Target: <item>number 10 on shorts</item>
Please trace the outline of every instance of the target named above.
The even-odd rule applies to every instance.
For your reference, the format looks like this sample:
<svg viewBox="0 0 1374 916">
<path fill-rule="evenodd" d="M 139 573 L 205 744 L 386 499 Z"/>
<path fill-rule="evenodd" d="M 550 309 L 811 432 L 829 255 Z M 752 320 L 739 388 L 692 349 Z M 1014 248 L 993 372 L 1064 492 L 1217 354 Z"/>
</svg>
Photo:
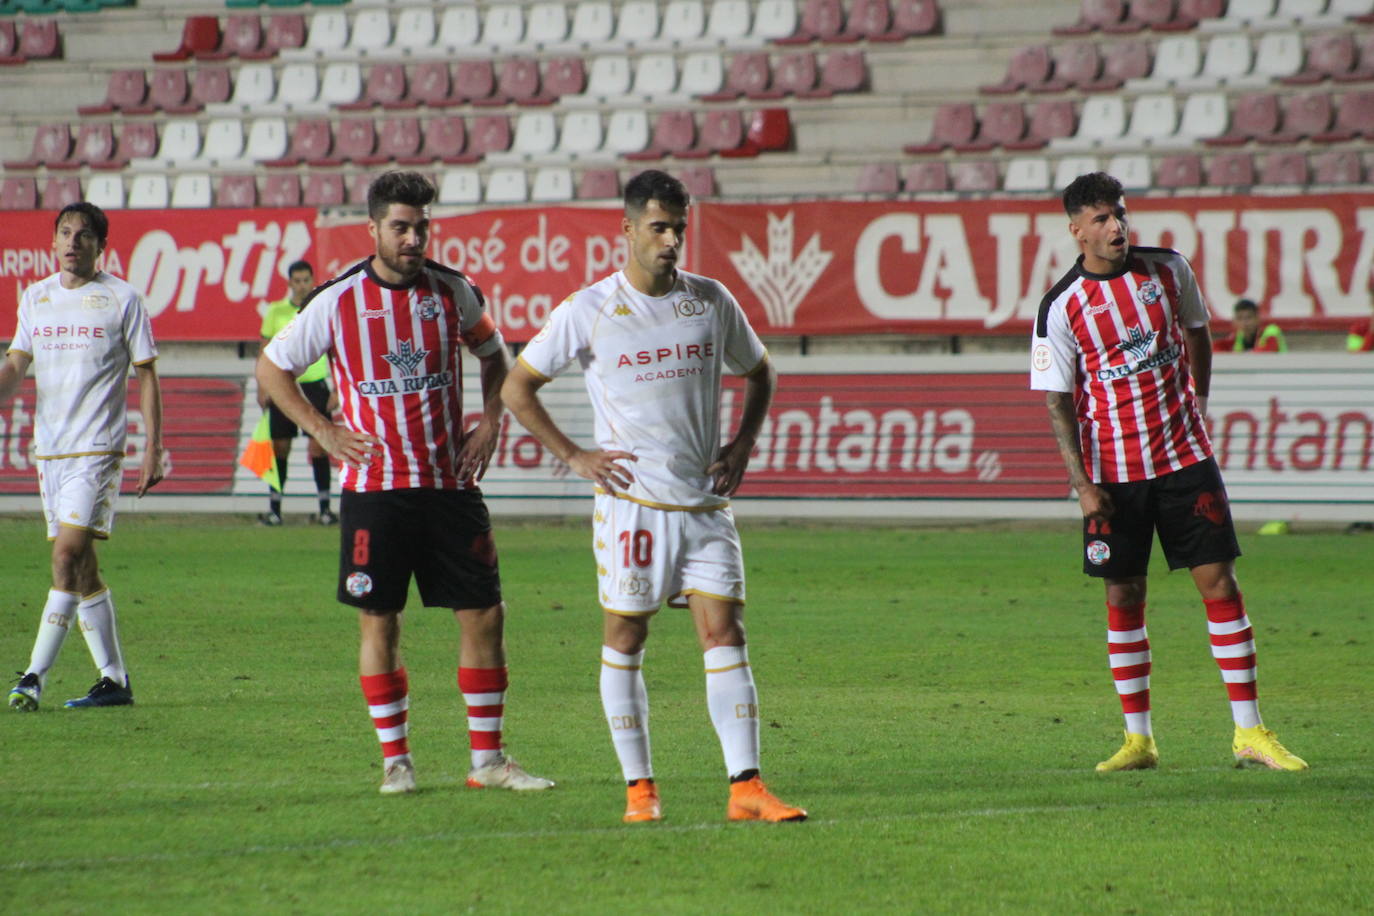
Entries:
<svg viewBox="0 0 1374 916">
<path fill-rule="evenodd" d="M 641 568 L 648 568 L 653 563 L 653 536 L 649 530 L 640 529 L 633 531 L 623 531 L 617 536 L 622 549 L 623 559 L 623 566 L 627 568 L 633 566 Z"/>
</svg>

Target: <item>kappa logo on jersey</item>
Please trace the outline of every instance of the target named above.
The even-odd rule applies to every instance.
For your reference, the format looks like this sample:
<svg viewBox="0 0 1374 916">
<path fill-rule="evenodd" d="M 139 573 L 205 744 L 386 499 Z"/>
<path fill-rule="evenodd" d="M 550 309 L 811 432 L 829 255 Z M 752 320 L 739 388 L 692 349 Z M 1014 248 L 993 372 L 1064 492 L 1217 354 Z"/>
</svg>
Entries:
<svg viewBox="0 0 1374 916">
<path fill-rule="evenodd" d="M 1153 305 L 1162 299 L 1163 291 L 1160 285 L 1154 281 L 1145 281 L 1137 290 L 1136 295 L 1138 300 L 1145 305 Z"/>
<path fill-rule="evenodd" d="M 386 353 L 382 358 L 406 375 L 415 375 L 419 367 L 429 352 L 422 348 L 415 348 L 412 342 L 408 340 L 398 342 L 397 350 Z"/>
<path fill-rule="evenodd" d="M 1219 526 L 1224 523 L 1227 511 L 1227 505 L 1224 490 L 1215 492 L 1205 492 L 1199 495 L 1194 505 L 1194 515 L 1207 519 L 1211 524 Z"/>
<path fill-rule="evenodd" d="M 370 593 L 374 587 L 371 577 L 367 574 L 362 572 L 355 572 L 346 577 L 345 588 L 348 594 L 356 598 L 360 598 Z"/>
<path fill-rule="evenodd" d="M 1092 564 L 1096 566 L 1101 566 L 1109 560 L 1111 555 L 1110 547 L 1104 542 L 1100 540 L 1094 540 L 1087 545 L 1085 551 L 1087 560 Z"/>
<path fill-rule="evenodd" d="M 634 315 L 632 311 L 625 303 L 619 303 L 613 311 L 613 315 L 618 316 L 629 316 Z"/>
<path fill-rule="evenodd" d="M 418 300 L 416 307 L 416 311 L 419 317 L 423 320 L 433 320 L 437 318 L 441 311 L 441 306 L 437 298 L 432 295 L 427 295 Z"/>
<path fill-rule="evenodd" d="M 1156 331 L 1143 332 L 1139 326 L 1133 326 L 1127 330 L 1126 338 L 1116 345 L 1116 349 L 1130 354 L 1138 359 L 1143 359 L 1157 335 Z"/>
<path fill-rule="evenodd" d="M 706 315 L 710 309 L 707 303 L 700 299 L 692 298 L 685 298 L 673 302 L 673 308 L 676 318 L 692 318 Z"/>
</svg>

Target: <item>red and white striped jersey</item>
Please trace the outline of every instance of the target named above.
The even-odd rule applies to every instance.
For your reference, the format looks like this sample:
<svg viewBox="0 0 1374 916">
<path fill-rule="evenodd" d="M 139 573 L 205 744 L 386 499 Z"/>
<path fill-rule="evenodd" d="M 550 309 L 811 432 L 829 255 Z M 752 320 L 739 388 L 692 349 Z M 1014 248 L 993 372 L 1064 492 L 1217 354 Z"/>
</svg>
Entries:
<svg viewBox="0 0 1374 916">
<path fill-rule="evenodd" d="M 344 489 L 366 492 L 412 488 L 462 489 L 474 483 L 458 479 L 455 469 L 464 434 L 461 371 L 461 343 L 479 358 L 494 354 L 504 345 L 500 334 L 485 309 L 481 293 L 463 274 L 429 260 L 409 286 L 395 286 L 378 279 L 368 258 L 313 292 L 300 314 L 270 342 L 263 352 L 275 365 L 296 375 L 326 354 L 345 427 L 380 439 L 383 451 L 366 469 L 343 466 L 340 483 Z"/>
<path fill-rule="evenodd" d="M 1121 272 L 1105 275 L 1092 274 L 1082 268 L 1082 257 L 1042 300 L 1033 334 L 1030 388 L 1073 393 L 1086 472 L 1095 483 L 1148 480 L 1210 458 L 1211 447 L 1195 397 L 1183 330 L 1207 325 L 1209 314 L 1188 261 L 1174 250 L 1133 246 Z"/>
</svg>

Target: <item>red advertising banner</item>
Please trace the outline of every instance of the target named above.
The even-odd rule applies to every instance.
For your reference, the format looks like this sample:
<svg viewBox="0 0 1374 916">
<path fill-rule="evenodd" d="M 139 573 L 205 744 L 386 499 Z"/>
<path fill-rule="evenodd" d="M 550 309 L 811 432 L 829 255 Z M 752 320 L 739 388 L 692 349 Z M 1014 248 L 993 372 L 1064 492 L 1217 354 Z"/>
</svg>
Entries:
<svg viewBox="0 0 1374 916">
<path fill-rule="evenodd" d="M 217 378 L 165 377 L 160 379 L 163 396 L 164 432 L 167 478 L 155 488 L 157 493 L 206 494 L 231 492 L 235 471 L 245 387 L 241 380 Z M 0 414 L 0 493 L 37 493 L 36 469 L 31 452 L 35 396 L 34 381 L 27 378 L 8 406 Z M 128 401 L 128 439 L 121 492 L 128 493 L 136 487 L 146 434 L 136 383 L 131 383 Z"/>
<path fill-rule="evenodd" d="M 979 200 L 942 202 L 809 202 L 786 204 L 709 204 L 695 208 L 690 263 L 725 283 L 742 303 L 759 333 L 782 335 L 874 333 L 1028 333 L 1042 297 L 1070 267 L 1077 255 L 1063 210 L 1053 201 Z M 1353 320 L 1369 317 L 1374 283 L 1374 194 L 1271 197 L 1128 198 L 1133 244 L 1176 248 L 1191 260 L 1215 318 L 1227 323 L 1233 303 L 1242 296 L 1260 303 L 1270 318 L 1286 328 L 1343 331 Z"/>
<path fill-rule="evenodd" d="M 293 260 L 314 258 L 312 246 L 316 213 L 313 209 L 218 209 L 210 210 L 111 210 L 109 239 L 102 264 L 114 274 L 126 279 L 143 294 L 157 340 L 245 341 L 258 339 L 261 321 L 258 305 L 286 295 L 285 269 Z M 13 317 L 24 287 L 58 270 L 51 250 L 54 214 L 45 212 L 11 212 L 0 223 L 0 334 L 7 340 L 13 329 Z"/>
</svg>

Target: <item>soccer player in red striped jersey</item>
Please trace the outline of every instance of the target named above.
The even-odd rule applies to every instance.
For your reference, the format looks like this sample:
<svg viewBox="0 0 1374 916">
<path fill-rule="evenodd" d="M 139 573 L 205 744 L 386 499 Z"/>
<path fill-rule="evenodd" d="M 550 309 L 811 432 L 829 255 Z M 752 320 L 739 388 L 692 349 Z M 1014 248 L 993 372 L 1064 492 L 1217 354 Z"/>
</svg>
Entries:
<svg viewBox="0 0 1374 916">
<path fill-rule="evenodd" d="M 504 606 L 490 518 L 477 485 L 494 452 L 502 411 L 499 393 L 510 359 L 478 289 L 460 273 L 425 258 L 430 206 L 437 192 L 429 181 L 415 172 L 387 172 L 375 178 L 368 192 L 369 228 L 376 251 L 313 293 L 298 316 L 265 347 L 257 365 L 257 380 L 273 403 L 343 465 L 338 601 L 357 608 L 361 634 L 360 682 L 383 753 L 383 794 L 413 792 L 416 781 L 408 743 L 408 680 L 400 650 L 401 618 L 413 574 L 424 606 L 453 608 L 461 633 L 457 678 L 467 709 L 472 764 L 467 785 L 534 791 L 551 787 L 552 781 L 528 774 L 503 753 L 501 737 L 508 680 L 503 640 Z M 301 372 L 326 354 L 343 421 L 338 426 L 312 406 L 296 381 Z M 463 429 L 462 352 L 465 348 L 479 360 L 484 415 L 472 430 Z"/>
<path fill-rule="evenodd" d="M 1188 260 L 1173 250 L 1130 246 L 1122 184 L 1103 172 L 1081 175 L 1064 190 L 1063 202 L 1080 255 L 1075 266 L 1043 297 L 1032 342 L 1031 389 L 1045 391 L 1054 434 L 1083 514 L 1084 572 L 1105 581 L 1109 661 L 1126 720 L 1124 746 L 1096 767 L 1099 772 L 1155 768 L 1159 757 L 1151 725 L 1149 691 L 1151 653 L 1145 624 L 1146 574 L 1156 531 L 1170 569 L 1188 568 L 1205 606 L 1212 651 L 1229 696 L 1235 727 L 1232 750 L 1238 766 L 1251 762 L 1282 770 L 1304 770 L 1308 764 L 1287 750 L 1263 724 L 1258 711 L 1253 632 L 1235 574 L 1235 560 L 1240 554 L 1225 490 L 1204 426 L 1212 353 L 1207 310 Z"/>
</svg>

